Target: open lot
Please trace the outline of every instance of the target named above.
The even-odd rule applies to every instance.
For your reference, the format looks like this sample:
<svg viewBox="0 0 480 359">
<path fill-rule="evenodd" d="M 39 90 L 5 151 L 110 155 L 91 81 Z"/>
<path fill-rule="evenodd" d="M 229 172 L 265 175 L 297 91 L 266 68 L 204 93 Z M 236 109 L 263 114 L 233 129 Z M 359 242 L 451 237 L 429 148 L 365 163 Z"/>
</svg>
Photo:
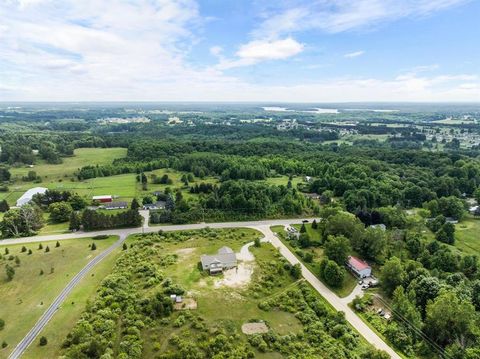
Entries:
<svg viewBox="0 0 480 359">
<path fill-rule="evenodd" d="M 480 253 L 480 218 L 469 217 L 456 225 L 455 238 L 455 246 L 461 251 L 466 254 L 470 254 L 477 255 Z"/>
<path fill-rule="evenodd" d="M 94 252 L 89 247 L 93 240 L 88 238 L 60 241 L 60 247 L 56 247 L 56 241 L 42 242 L 43 249 L 39 249 L 39 243 L 26 244 L 27 252 L 21 252 L 23 245 L 13 245 L 5 246 L 0 244 L 0 252 L 2 256 L 0 263 L 2 270 L 0 274 L 0 293 L 2 293 L 2 304 L 0 308 L 0 318 L 5 321 L 5 327 L 0 333 L 0 341 L 8 343 L 8 347 L 0 351 L 0 358 L 6 358 L 8 354 L 20 340 L 30 329 L 61 290 L 82 267 L 95 256 L 99 254 L 116 240 L 116 236 L 103 240 L 94 240 L 97 248 Z M 12 280 L 8 281 L 4 270 L 6 263 L 14 268 L 15 274 Z M 20 265 L 16 264 L 15 257 L 20 258 Z M 5 248 L 8 248 L 9 255 L 5 255 Z M 28 255 L 28 249 L 32 249 L 32 254 Z M 51 251 L 46 252 L 47 245 Z M 9 259 L 11 255 L 14 259 Z"/>
</svg>

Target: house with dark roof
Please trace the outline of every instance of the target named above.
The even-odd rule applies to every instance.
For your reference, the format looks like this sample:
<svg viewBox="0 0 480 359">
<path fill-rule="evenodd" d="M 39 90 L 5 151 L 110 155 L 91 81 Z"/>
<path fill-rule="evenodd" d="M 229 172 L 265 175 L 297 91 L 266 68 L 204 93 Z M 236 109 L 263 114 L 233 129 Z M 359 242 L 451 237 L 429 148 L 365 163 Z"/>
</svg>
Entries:
<svg viewBox="0 0 480 359">
<path fill-rule="evenodd" d="M 237 259 L 235 254 L 231 248 L 224 246 L 218 250 L 217 254 L 211 255 L 201 255 L 201 261 L 202 269 L 207 271 L 208 270 L 210 274 L 218 274 L 223 272 L 224 270 L 236 267 L 237 265 Z"/>
<path fill-rule="evenodd" d="M 371 268 L 368 264 L 368 263 L 358 258 L 353 256 L 349 256 L 346 264 L 347 266 L 357 277 L 362 278 L 366 278 L 371 276 Z"/>
<path fill-rule="evenodd" d="M 128 208 L 128 203 L 123 201 L 118 201 L 120 202 L 109 202 L 99 207 L 106 209 L 107 210 L 124 209 Z"/>
</svg>

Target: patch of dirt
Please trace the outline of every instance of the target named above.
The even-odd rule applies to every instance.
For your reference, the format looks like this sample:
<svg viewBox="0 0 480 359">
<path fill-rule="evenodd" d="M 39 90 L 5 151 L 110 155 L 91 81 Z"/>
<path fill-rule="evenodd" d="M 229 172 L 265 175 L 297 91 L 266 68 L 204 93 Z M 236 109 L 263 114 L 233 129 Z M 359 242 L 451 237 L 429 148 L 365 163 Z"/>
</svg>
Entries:
<svg viewBox="0 0 480 359">
<path fill-rule="evenodd" d="M 241 329 L 244 334 L 249 335 L 256 334 L 267 333 L 269 330 L 267 326 L 264 322 L 258 322 L 256 323 L 246 323 L 242 325 Z"/>
<path fill-rule="evenodd" d="M 250 283 L 252 274 L 254 266 L 248 263 L 239 263 L 237 267 L 227 270 L 223 272 L 223 278 L 218 280 L 214 282 L 214 287 L 217 288 L 224 286 L 236 288 L 237 287 L 242 287 Z"/>
<path fill-rule="evenodd" d="M 195 251 L 195 248 L 185 248 L 177 250 L 174 252 L 180 257 L 185 258 L 183 257 L 188 257 L 191 253 Z"/>
<path fill-rule="evenodd" d="M 175 303 L 174 306 L 174 310 L 193 310 L 197 309 L 197 302 L 192 298 L 183 298 L 183 301 L 180 303 Z"/>
</svg>

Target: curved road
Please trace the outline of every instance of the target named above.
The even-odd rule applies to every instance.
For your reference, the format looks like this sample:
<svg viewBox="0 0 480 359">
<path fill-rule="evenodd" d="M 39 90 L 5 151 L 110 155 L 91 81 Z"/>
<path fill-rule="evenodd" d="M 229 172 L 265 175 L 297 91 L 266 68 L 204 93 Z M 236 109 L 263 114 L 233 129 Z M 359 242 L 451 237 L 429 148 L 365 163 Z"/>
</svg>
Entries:
<svg viewBox="0 0 480 359">
<path fill-rule="evenodd" d="M 10 354 L 9 359 L 18 359 L 43 329 L 72 290 L 88 272 L 92 268 L 122 244 L 130 234 L 158 232 L 159 230 L 168 231 L 202 229 L 207 227 L 214 228 L 231 228 L 248 227 L 260 231 L 265 237 L 262 241 L 267 241 L 279 249 L 281 254 L 292 264 L 300 263 L 303 276 L 312 286 L 321 295 L 338 311 L 343 311 L 348 322 L 370 343 L 377 348 L 386 351 L 393 359 L 400 359 L 399 355 L 392 349 L 351 310 L 347 302 L 340 298 L 323 284 L 320 280 L 301 263 L 296 257 L 274 234 L 269 227 L 275 225 L 285 225 L 302 223 L 302 219 L 281 219 L 260 221 L 238 222 L 207 223 L 146 227 L 90 232 L 81 232 L 65 234 L 30 237 L 4 240 L 0 241 L 0 245 L 24 243 L 31 243 L 44 241 L 80 238 L 105 234 L 119 236 L 119 240 L 106 250 L 89 262 L 67 285 L 40 318 L 34 326 Z"/>
</svg>

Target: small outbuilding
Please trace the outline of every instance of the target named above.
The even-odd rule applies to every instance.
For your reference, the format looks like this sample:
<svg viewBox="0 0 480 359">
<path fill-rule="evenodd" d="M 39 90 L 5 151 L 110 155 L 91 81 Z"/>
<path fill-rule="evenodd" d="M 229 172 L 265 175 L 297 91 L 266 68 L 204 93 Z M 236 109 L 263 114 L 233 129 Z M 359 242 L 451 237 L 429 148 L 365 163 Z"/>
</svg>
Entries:
<svg viewBox="0 0 480 359">
<path fill-rule="evenodd" d="M 16 205 L 19 207 L 24 205 L 28 203 L 32 200 L 33 196 L 37 194 L 45 194 L 45 192 L 49 189 L 42 187 L 36 187 L 28 190 L 17 200 Z"/>
<path fill-rule="evenodd" d="M 371 268 L 368 264 L 368 263 L 358 258 L 353 256 L 348 256 L 347 266 L 357 277 L 362 278 L 366 278 L 371 276 Z"/>
<path fill-rule="evenodd" d="M 92 199 L 93 201 L 97 201 L 101 203 L 108 203 L 113 201 L 111 200 L 113 200 L 111 195 L 99 195 L 97 196 L 93 196 Z"/>
</svg>

